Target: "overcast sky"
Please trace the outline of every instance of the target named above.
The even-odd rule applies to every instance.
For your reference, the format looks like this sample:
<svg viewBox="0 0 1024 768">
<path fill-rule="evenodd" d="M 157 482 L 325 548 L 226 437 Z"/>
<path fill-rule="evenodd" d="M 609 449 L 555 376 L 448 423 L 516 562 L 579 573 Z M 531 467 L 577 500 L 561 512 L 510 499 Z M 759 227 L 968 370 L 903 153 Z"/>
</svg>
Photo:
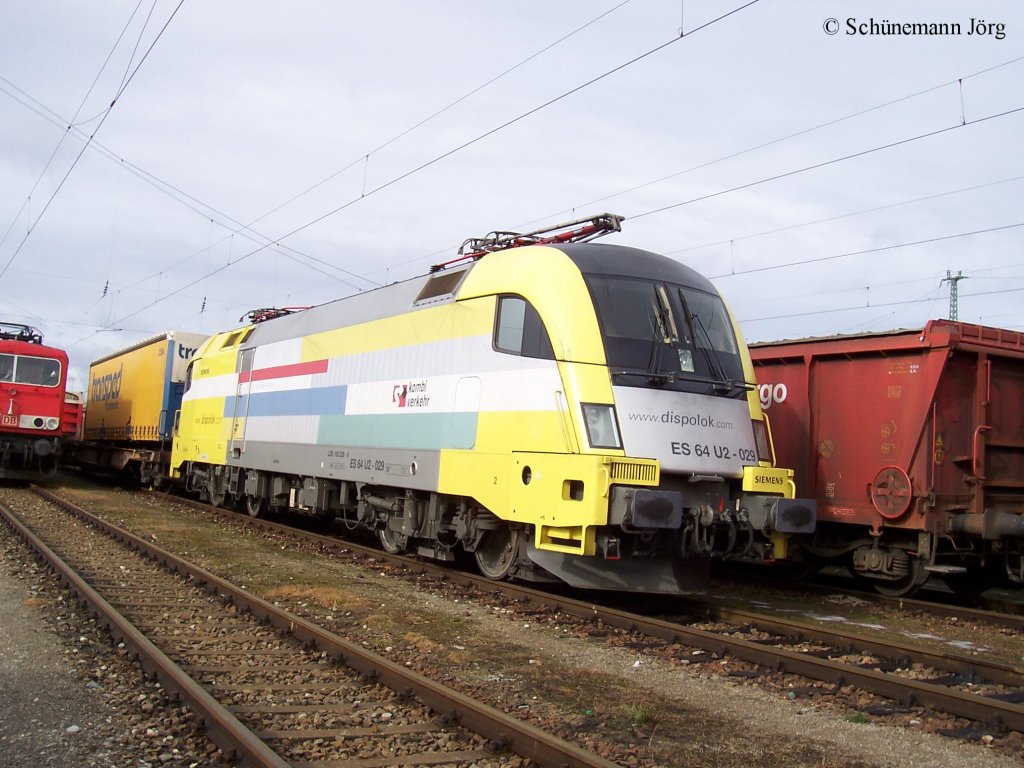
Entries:
<svg viewBox="0 0 1024 768">
<path fill-rule="evenodd" d="M 751 341 L 920 326 L 950 309 L 946 270 L 966 276 L 959 284 L 959 319 L 1024 331 L 1024 151 L 1024 2 L 759 0 L 743 8 L 744 0 L 519 0 L 515 2 L 293 2 L 169 0 L 6 1 L 0 32 L 0 320 L 33 324 L 72 355 L 72 388 L 85 390 L 89 361 L 163 330 L 211 333 L 233 327 L 250 308 L 318 304 L 425 272 L 432 263 L 453 257 L 462 240 L 494 230 L 526 230 L 608 210 L 626 217 L 622 232 L 603 240 L 665 253 L 713 278 Z M 904 23 L 943 34 L 893 34 Z"/>
</svg>

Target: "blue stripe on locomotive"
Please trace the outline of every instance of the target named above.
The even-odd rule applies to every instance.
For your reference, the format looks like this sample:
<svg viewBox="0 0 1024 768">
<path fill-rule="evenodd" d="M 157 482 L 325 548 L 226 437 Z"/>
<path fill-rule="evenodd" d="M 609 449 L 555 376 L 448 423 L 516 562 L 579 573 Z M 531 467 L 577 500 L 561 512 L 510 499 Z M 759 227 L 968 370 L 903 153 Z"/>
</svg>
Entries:
<svg viewBox="0 0 1024 768">
<path fill-rule="evenodd" d="M 248 418 L 272 416 L 344 415 L 347 397 L 347 385 L 308 389 L 286 390 L 225 397 L 223 418 Z"/>
</svg>

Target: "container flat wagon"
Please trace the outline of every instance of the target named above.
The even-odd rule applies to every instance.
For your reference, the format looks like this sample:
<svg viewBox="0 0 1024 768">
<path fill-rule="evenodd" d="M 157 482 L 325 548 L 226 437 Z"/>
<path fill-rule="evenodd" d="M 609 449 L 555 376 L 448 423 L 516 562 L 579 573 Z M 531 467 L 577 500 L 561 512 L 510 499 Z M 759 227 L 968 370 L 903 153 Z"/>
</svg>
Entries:
<svg viewBox="0 0 1024 768">
<path fill-rule="evenodd" d="M 145 485 L 160 480 L 169 462 L 170 444 L 174 416 L 180 407 L 187 366 L 197 350 L 207 339 L 205 335 L 169 331 L 146 339 L 132 346 L 94 361 L 90 367 L 89 389 L 84 422 L 84 440 L 75 447 L 73 461 L 93 469 L 129 473 Z"/>
</svg>

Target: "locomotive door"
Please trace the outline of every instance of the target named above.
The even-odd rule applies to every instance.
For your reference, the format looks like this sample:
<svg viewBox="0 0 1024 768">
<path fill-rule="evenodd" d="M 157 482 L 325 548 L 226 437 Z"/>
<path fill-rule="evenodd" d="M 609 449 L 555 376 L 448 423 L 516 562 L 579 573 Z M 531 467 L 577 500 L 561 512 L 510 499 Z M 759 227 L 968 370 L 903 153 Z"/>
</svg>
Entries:
<svg viewBox="0 0 1024 768">
<path fill-rule="evenodd" d="M 252 381 L 252 374 L 254 362 L 255 348 L 240 350 L 238 360 L 238 376 L 232 410 L 229 451 L 232 457 L 237 458 L 243 454 L 245 449 L 245 427 L 249 409 Z"/>
</svg>

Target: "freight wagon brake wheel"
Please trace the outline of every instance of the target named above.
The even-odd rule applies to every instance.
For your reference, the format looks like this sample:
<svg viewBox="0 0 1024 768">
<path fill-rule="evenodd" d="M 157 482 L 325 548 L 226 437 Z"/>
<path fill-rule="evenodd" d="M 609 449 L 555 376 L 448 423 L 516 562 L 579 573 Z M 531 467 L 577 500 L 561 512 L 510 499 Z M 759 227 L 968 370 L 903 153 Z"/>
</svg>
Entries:
<svg viewBox="0 0 1024 768">
<path fill-rule="evenodd" d="M 494 580 L 505 580 L 510 576 L 516 561 L 519 545 L 519 531 L 513 531 L 508 525 L 502 525 L 485 533 L 474 554 L 479 569 L 484 576 Z"/>
<path fill-rule="evenodd" d="M 897 466 L 888 466 L 881 469 L 877 474 L 871 487 L 871 498 L 874 506 L 881 516 L 889 520 L 895 520 L 901 517 L 909 509 L 913 496 L 912 484 L 908 475 L 903 469 Z"/>
</svg>

